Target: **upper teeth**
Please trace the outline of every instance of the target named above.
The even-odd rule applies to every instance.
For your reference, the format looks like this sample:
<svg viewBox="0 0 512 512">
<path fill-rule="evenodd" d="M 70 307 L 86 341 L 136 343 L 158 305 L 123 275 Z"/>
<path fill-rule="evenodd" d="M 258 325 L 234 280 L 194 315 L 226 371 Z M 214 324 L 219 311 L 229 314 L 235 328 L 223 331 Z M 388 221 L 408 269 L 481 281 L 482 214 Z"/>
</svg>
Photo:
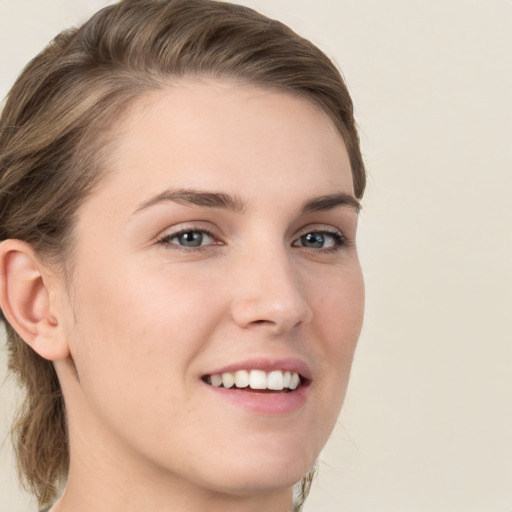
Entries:
<svg viewBox="0 0 512 512">
<path fill-rule="evenodd" d="M 294 372 L 275 370 L 268 373 L 262 370 L 239 370 L 235 372 L 227 372 L 220 374 L 211 375 L 208 380 L 213 386 L 220 387 L 221 385 L 226 388 L 230 388 L 234 386 L 241 388 L 250 387 L 251 389 L 262 390 L 266 389 L 275 390 L 282 390 L 286 388 L 293 390 L 297 388 L 301 380 L 299 374 Z"/>
</svg>

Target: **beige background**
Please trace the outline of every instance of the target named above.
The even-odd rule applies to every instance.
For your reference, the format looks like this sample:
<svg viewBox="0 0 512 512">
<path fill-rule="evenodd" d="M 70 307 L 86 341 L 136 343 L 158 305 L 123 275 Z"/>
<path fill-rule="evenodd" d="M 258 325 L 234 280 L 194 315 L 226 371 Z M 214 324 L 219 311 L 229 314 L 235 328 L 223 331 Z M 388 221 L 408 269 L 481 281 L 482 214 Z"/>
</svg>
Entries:
<svg viewBox="0 0 512 512">
<path fill-rule="evenodd" d="M 512 1 L 506 0 L 247 0 L 243 2 L 282 20 L 313 40 L 340 64 L 354 98 L 370 180 L 361 221 L 360 250 L 367 283 L 367 315 L 345 407 L 336 430 L 321 458 L 320 473 L 306 511 L 312 512 L 512 512 L 512 205 Z M 0 0 L 0 93 L 3 97 L 22 66 L 60 29 L 84 20 L 106 0 Z M 15 485 L 9 452 L 5 447 L 0 454 L 0 511 L 13 512 L 32 510 Z M 0 439 L 4 439 L 15 390 L 7 383 L 0 388 Z M 1 377 L 5 371 L 5 350 L 2 345 Z"/>
</svg>

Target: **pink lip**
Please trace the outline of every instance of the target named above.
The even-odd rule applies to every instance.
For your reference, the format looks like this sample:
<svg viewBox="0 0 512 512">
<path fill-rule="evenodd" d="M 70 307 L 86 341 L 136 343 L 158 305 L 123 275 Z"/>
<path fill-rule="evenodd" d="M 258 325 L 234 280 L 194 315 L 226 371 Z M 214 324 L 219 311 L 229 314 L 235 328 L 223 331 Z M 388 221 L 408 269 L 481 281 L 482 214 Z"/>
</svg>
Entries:
<svg viewBox="0 0 512 512">
<path fill-rule="evenodd" d="M 282 416 L 298 410 L 304 405 L 309 395 L 311 380 L 311 370 L 305 362 L 295 358 L 279 359 L 258 358 L 241 361 L 214 370 L 207 375 L 215 375 L 244 369 L 249 370 L 256 369 L 268 372 L 275 370 L 281 370 L 299 373 L 305 382 L 295 390 L 291 392 L 283 392 L 269 393 L 253 391 L 246 391 L 242 389 L 232 388 L 228 389 L 210 385 L 201 380 L 202 385 L 217 397 L 236 407 L 240 407 L 251 412 L 271 416 Z"/>
</svg>

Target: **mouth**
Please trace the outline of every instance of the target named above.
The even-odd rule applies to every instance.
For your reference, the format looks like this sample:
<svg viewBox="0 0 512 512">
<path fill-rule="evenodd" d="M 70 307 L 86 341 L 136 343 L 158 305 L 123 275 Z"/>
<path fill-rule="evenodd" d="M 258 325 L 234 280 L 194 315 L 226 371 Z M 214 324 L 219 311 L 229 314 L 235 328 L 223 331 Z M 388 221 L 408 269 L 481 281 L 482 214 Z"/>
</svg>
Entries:
<svg viewBox="0 0 512 512">
<path fill-rule="evenodd" d="M 304 360 L 294 357 L 277 358 L 267 357 L 253 357 L 242 361 L 234 362 L 225 366 L 211 370 L 200 377 L 202 383 L 209 391 L 209 400 L 220 400 L 224 403 L 255 413 L 260 416 L 288 418 L 302 410 L 309 401 L 311 394 L 313 378 L 311 368 Z"/>
<path fill-rule="evenodd" d="M 256 393 L 291 393 L 307 385 L 309 381 L 297 372 L 281 370 L 275 370 L 268 372 L 257 369 L 243 369 L 232 372 L 226 372 L 202 376 L 202 381 L 211 386 L 218 388 L 230 389 Z"/>
</svg>

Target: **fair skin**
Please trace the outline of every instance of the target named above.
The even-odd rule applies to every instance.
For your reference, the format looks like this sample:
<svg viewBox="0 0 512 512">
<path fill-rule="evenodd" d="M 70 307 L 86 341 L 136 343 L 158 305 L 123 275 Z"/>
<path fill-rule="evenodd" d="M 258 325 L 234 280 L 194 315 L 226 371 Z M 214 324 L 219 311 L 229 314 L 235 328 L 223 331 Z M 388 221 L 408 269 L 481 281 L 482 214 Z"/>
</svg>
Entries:
<svg viewBox="0 0 512 512">
<path fill-rule="evenodd" d="M 2 244 L 3 275 L 17 272 L 26 279 L 4 278 L 3 307 L 13 324 L 30 310 L 31 318 L 18 330 L 41 355 L 54 360 L 65 398 L 69 421 L 71 465 L 67 487 L 53 512 L 126 512 L 148 510 L 159 512 L 285 512 L 290 510 L 292 487 L 314 463 L 333 428 L 343 400 L 363 315 L 364 289 L 355 243 L 357 216 L 350 165 L 343 140 L 327 116 L 309 102 L 284 93 L 226 82 L 189 79 L 141 98 L 117 128 L 120 134 L 104 181 L 78 211 L 73 258 L 67 282 L 17 240 Z M 267 379 L 273 371 L 279 387 L 287 373 L 301 375 L 296 389 L 263 391 L 212 386 L 218 375 L 237 370 L 260 370 Z M 31 282 L 31 291 L 14 291 L 18 282 Z"/>
</svg>

